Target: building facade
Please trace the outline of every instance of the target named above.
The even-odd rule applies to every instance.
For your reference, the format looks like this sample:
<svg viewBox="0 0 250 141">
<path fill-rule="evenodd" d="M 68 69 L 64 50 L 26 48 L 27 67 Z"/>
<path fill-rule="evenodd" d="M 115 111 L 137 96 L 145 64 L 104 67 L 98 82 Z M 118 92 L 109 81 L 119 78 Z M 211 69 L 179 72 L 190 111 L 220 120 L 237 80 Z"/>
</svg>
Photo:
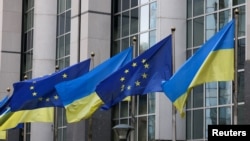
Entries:
<svg viewBox="0 0 250 141">
<path fill-rule="evenodd" d="M 133 45 L 136 49 L 135 54 L 138 55 L 168 35 L 172 34 L 172 28 L 176 29 L 174 33 L 175 55 L 175 70 L 179 68 L 198 48 L 234 17 L 234 10 L 239 9 L 238 54 L 238 124 L 250 124 L 249 111 L 250 103 L 249 88 L 244 85 L 249 83 L 250 73 L 249 52 L 247 48 L 248 28 L 249 23 L 247 17 L 250 4 L 245 0 L 100 0 L 1 0 L 0 8 L 0 98 L 13 93 L 12 83 L 41 76 L 69 66 L 92 56 L 91 69 L 129 46 Z M 135 130 L 131 132 L 129 141 L 164 141 L 171 140 L 175 134 L 177 140 L 198 141 L 207 141 L 207 125 L 214 124 L 233 124 L 233 101 L 234 91 L 232 82 L 214 82 L 204 84 L 194 88 L 189 97 L 186 107 L 186 116 L 182 119 L 178 113 L 172 114 L 172 102 L 162 93 L 158 92 L 135 97 L 135 116 L 131 115 L 131 102 L 121 102 L 111 110 L 105 111 L 99 110 L 89 119 L 74 123 L 67 124 L 64 109 L 60 108 L 55 109 L 55 119 L 53 123 L 25 123 L 23 129 L 10 129 L 7 133 L 6 141 L 101 141 L 117 141 L 118 139 L 112 128 L 116 125 L 121 124 L 133 125 Z"/>
</svg>

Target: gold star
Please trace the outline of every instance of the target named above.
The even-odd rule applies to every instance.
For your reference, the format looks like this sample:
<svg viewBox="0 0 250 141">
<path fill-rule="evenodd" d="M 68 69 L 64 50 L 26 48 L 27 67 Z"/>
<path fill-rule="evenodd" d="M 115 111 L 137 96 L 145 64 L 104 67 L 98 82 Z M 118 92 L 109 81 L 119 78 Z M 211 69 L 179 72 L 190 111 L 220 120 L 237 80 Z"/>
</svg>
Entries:
<svg viewBox="0 0 250 141">
<path fill-rule="evenodd" d="M 131 88 L 131 86 L 128 86 L 127 89 L 130 90 Z"/>
<path fill-rule="evenodd" d="M 137 66 L 137 63 L 133 63 L 132 66 L 135 67 Z"/>
<path fill-rule="evenodd" d="M 37 96 L 37 93 L 35 92 L 32 93 L 33 96 Z"/>
<path fill-rule="evenodd" d="M 54 99 L 56 99 L 57 101 L 58 97 L 57 94 L 56 96 L 55 94 Z"/>
<path fill-rule="evenodd" d="M 64 73 L 63 76 L 63 78 L 67 78 L 67 74 Z"/>
<path fill-rule="evenodd" d="M 34 86 L 30 86 L 30 90 L 33 90 L 34 88 Z"/>
<path fill-rule="evenodd" d="M 147 70 L 149 68 L 149 64 L 146 63 L 144 66 Z"/>
<path fill-rule="evenodd" d="M 129 70 L 127 68 L 124 72 L 125 74 L 129 73 Z"/>
<path fill-rule="evenodd" d="M 125 81 L 125 77 L 121 77 L 120 80 L 121 82 Z"/>
<path fill-rule="evenodd" d="M 42 101 L 44 99 L 41 97 L 37 100 Z"/>
<path fill-rule="evenodd" d="M 147 78 L 147 74 L 145 73 L 143 73 L 142 76 L 143 78 Z"/>
<path fill-rule="evenodd" d="M 138 81 L 135 82 L 136 86 L 140 86 L 140 82 Z"/>
<path fill-rule="evenodd" d="M 51 100 L 48 98 L 46 98 L 46 102 L 49 102 Z"/>
<path fill-rule="evenodd" d="M 143 58 L 142 63 L 145 63 L 146 61 L 146 59 L 144 59 Z"/>
<path fill-rule="evenodd" d="M 122 85 L 121 87 L 121 91 L 125 91 L 124 90 L 125 85 Z"/>
</svg>

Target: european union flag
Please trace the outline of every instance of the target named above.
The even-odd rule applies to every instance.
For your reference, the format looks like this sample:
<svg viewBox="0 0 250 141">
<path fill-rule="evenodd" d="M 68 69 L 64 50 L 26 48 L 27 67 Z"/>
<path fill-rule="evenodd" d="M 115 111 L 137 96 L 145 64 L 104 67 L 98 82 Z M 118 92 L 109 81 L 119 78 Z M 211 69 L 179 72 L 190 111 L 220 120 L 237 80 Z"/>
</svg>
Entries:
<svg viewBox="0 0 250 141">
<path fill-rule="evenodd" d="M 167 80 L 171 77 L 172 73 L 172 39 L 170 34 L 169 36 L 165 38 L 147 50 L 137 57 L 120 69 L 101 82 L 96 88 L 96 92 L 100 98 L 101 98 L 105 105 L 104 109 L 109 109 L 114 105 L 121 101 L 128 96 L 141 95 L 146 94 L 152 92 L 161 92 L 162 90 L 161 84 L 163 80 Z"/>
<path fill-rule="evenodd" d="M 19 82 L 13 84 L 14 90 L 14 91 L 10 99 L 10 106 L 12 113 L 13 111 L 22 110 L 26 110 L 44 107 L 63 107 L 63 105 L 54 87 L 57 84 L 64 81 L 71 80 L 80 76 L 88 72 L 89 72 L 90 60 L 91 59 L 86 60 L 56 72 L 50 75 L 45 76 Z"/>
</svg>

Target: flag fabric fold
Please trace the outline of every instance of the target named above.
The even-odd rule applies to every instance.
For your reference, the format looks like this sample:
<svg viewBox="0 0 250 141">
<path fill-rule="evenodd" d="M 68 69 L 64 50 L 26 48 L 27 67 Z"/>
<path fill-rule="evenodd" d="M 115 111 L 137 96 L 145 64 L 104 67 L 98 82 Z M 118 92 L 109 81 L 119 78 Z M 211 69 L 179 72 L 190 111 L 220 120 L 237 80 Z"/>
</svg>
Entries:
<svg viewBox="0 0 250 141">
<path fill-rule="evenodd" d="M 12 112 L 22 110 L 26 110 L 38 108 L 49 107 L 63 107 L 63 105 L 54 87 L 57 84 L 64 81 L 71 80 L 80 76 L 88 72 L 89 70 L 90 63 L 90 59 L 81 62 L 63 69 L 59 71 L 55 72 L 50 75 L 45 76 L 19 82 L 13 84 L 14 90 L 13 94 L 10 98 L 9 106 L 10 106 Z"/>
<path fill-rule="evenodd" d="M 107 110 L 121 101 L 126 97 L 131 96 L 139 95 L 143 95 L 152 92 L 162 92 L 161 82 L 170 78 L 172 74 L 172 35 L 169 35 L 147 50 L 114 73 L 100 83 L 95 90 L 98 95 L 105 104 L 102 108 Z"/>
<path fill-rule="evenodd" d="M 200 47 L 201 48 L 183 64 L 170 79 L 162 83 L 162 87 L 165 94 L 170 100 L 182 116 L 184 116 L 184 111 L 183 109 L 186 103 L 187 98 L 193 87 L 207 82 L 220 81 L 230 81 L 234 79 L 234 20 L 232 20 Z"/>
<path fill-rule="evenodd" d="M 60 83 L 55 86 L 56 90 L 66 109 L 66 115 L 68 123 L 80 121 L 80 120 L 89 118 L 103 103 L 100 99 L 96 94 L 95 91 L 97 84 L 118 69 L 123 66 L 132 59 L 132 47 L 130 47 L 117 54 L 111 58 L 105 61 L 96 67 L 86 74 L 83 75 L 73 80 Z"/>
</svg>

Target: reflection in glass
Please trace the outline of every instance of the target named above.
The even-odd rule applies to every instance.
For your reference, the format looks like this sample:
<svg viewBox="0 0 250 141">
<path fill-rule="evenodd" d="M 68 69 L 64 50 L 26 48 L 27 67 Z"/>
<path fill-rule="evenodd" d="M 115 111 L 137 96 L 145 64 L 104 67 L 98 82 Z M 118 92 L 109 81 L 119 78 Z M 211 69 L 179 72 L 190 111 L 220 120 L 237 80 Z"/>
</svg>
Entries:
<svg viewBox="0 0 250 141">
<path fill-rule="evenodd" d="M 151 4 L 150 5 L 150 27 L 149 28 L 151 29 L 156 28 L 156 23 L 157 17 L 156 19 L 157 11 L 157 3 L 155 2 Z"/>
<path fill-rule="evenodd" d="M 205 128 L 206 133 L 205 131 L 206 134 L 206 137 L 208 137 L 208 133 L 207 135 L 208 131 L 208 125 L 216 125 L 217 123 L 217 108 L 209 108 L 211 109 L 206 109 L 206 116 L 205 114 L 206 118 L 205 120 L 206 124 L 205 126 L 206 130 Z"/>
<path fill-rule="evenodd" d="M 230 82 L 219 82 L 219 105 L 228 104 L 232 103 L 231 102 L 232 90 L 231 92 L 232 83 Z"/>
<path fill-rule="evenodd" d="M 217 14 L 215 14 L 217 13 L 206 16 L 206 26 L 205 30 L 206 36 L 206 40 L 210 39 L 217 31 Z"/>
<path fill-rule="evenodd" d="M 149 40 L 149 46 L 152 47 L 155 43 L 156 45 L 156 30 L 152 30 L 154 31 L 150 31 L 149 36 L 150 36 L 149 38 L 150 42 Z"/>
<path fill-rule="evenodd" d="M 155 113 L 155 93 L 151 93 L 149 94 L 148 95 L 148 113 Z"/>
<path fill-rule="evenodd" d="M 155 116 L 149 116 L 148 119 L 148 141 L 155 141 Z"/>
<path fill-rule="evenodd" d="M 246 9 L 245 11 L 245 6 L 242 6 L 238 8 L 239 12 L 239 23 L 238 21 L 239 25 L 239 29 L 237 30 L 239 30 L 238 32 L 239 36 L 238 34 L 239 38 L 241 36 L 245 36 L 245 31 L 246 31 L 245 27 L 246 21 L 246 11 L 245 13 Z"/>
<path fill-rule="evenodd" d="M 199 139 L 203 137 L 203 125 L 204 127 L 203 118 L 203 110 L 194 110 L 193 113 L 193 119 L 192 124 L 193 122 L 193 129 L 192 127 L 193 131 L 193 139 Z"/>
<path fill-rule="evenodd" d="M 149 26 L 149 5 L 146 5 L 141 7 L 140 16 L 140 31 L 144 31 L 148 30 Z"/>
<path fill-rule="evenodd" d="M 206 0 L 206 13 L 208 13 L 216 11 L 218 8 L 218 2 L 217 1 L 219 0 Z"/>
<path fill-rule="evenodd" d="M 229 107 L 220 107 L 219 110 L 219 124 L 223 125 L 227 125 L 231 123 L 231 108 Z"/>
<path fill-rule="evenodd" d="M 219 9 L 229 8 L 227 7 L 231 6 L 231 0 L 219 0 Z"/>
<path fill-rule="evenodd" d="M 219 30 L 231 20 L 231 14 L 229 10 L 225 10 L 227 11 L 223 11 L 219 13 Z"/>
<path fill-rule="evenodd" d="M 141 53 L 148 49 L 149 47 L 149 40 L 148 42 L 149 38 L 149 33 L 147 32 L 140 35 L 140 46 L 139 50 L 140 48 L 140 53 Z"/>
<path fill-rule="evenodd" d="M 206 83 L 206 106 L 216 106 L 217 104 L 217 84 L 216 82 L 212 82 L 210 83 Z"/>
<path fill-rule="evenodd" d="M 194 46 L 198 46 L 202 44 L 203 44 L 204 34 L 204 17 L 202 17 L 194 19 L 193 23 L 194 25 L 192 26 L 196 28 L 193 28 L 193 42 Z"/>
</svg>

